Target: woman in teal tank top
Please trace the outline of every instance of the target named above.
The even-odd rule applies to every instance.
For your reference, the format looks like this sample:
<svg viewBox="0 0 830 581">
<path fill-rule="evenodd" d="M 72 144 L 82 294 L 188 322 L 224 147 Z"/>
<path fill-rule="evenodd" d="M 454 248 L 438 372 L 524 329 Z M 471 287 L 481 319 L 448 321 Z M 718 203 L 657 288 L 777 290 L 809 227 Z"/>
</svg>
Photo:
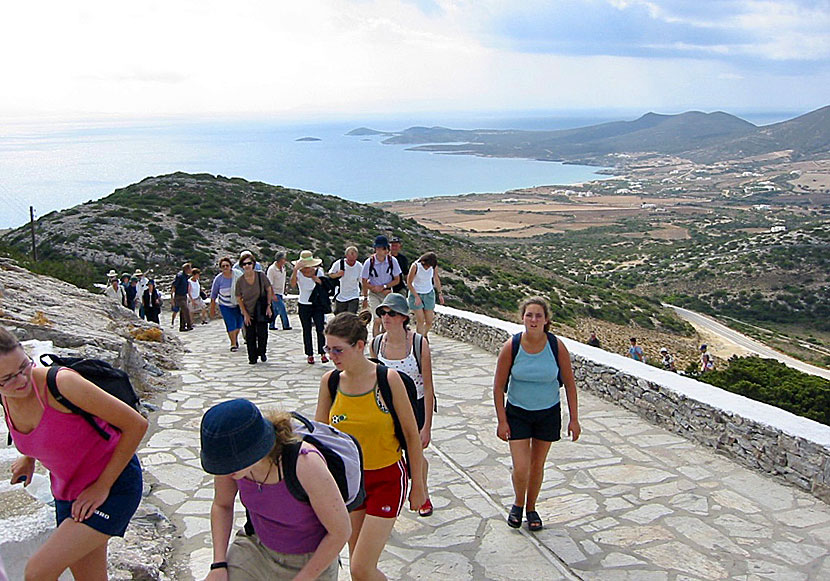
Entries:
<svg viewBox="0 0 830 581">
<path fill-rule="evenodd" d="M 578 416 L 577 393 L 568 351 L 561 341 L 554 341 L 558 354 L 553 353 L 549 339 L 550 311 L 548 303 L 542 297 L 532 297 L 521 303 L 520 312 L 525 329 L 521 336 L 519 348 L 514 360 L 512 338 L 506 341 L 500 350 L 494 378 L 494 401 L 498 422 L 497 435 L 501 439 L 509 442 L 513 467 L 512 476 L 515 498 L 507 519 L 508 526 L 520 528 L 525 508 L 529 531 L 537 531 L 543 528 L 542 520 L 536 511 L 536 503 L 544 476 L 544 466 L 551 443 L 560 439 L 561 419 L 559 377 L 565 387 L 569 412 L 568 434 L 576 441 L 581 432 Z"/>
</svg>

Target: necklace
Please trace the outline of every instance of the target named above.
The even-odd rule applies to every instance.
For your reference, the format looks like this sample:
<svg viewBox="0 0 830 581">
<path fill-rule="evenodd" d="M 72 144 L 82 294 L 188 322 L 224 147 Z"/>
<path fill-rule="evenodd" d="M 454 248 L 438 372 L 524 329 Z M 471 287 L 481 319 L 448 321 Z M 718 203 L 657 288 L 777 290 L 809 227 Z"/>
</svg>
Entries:
<svg viewBox="0 0 830 581">
<path fill-rule="evenodd" d="M 251 478 L 257 485 L 259 492 L 262 492 L 262 487 L 266 482 L 269 476 L 274 465 L 274 462 L 269 462 L 269 468 L 264 479 L 260 482 L 253 478 L 253 473 L 251 473 Z"/>
</svg>

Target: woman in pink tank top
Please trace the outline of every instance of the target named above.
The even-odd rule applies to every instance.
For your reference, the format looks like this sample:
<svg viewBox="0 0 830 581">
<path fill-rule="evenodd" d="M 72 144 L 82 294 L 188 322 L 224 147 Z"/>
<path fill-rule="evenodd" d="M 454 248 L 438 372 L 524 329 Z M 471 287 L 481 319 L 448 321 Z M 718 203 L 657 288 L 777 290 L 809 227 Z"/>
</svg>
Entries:
<svg viewBox="0 0 830 581">
<path fill-rule="evenodd" d="M 24 455 L 12 464 L 12 483 L 28 485 L 32 480 L 36 460 L 50 471 L 58 528 L 26 563 L 25 574 L 26 579 L 56 579 L 69 567 L 75 579 L 107 579 L 107 544 L 110 536 L 121 536 L 141 497 L 141 473 L 135 452 L 147 428 L 147 421 L 132 408 L 70 370 L 62 370 L 55 376 L 59 391 L 69 401 L 91 414 L 110 437 L 106 440 L 80 415 L 72 413 L 48 394 L 46 383 L 47 368 L 35 367 L 14 335 L 0 326 L 0 389 L 6 422 L 16 447 Z"/>
<path fill-rule="evenodd" d="M 214 498 L 211 510 L 211 529 L 213 541 L 213 559 L 207 581 L 266 579 L 273 580 L 316 579 L 336 581 L 338 577 L 338 557 L 351 532 L 350 518 L 337 485 L 321 453 L 311 444 L 300 441 L 294 434 L 290 414 L 283 412 L 268 412 L 265 418 L 253 403 L 244 399 L 235 399 L 215 405 L 204 414 L 200 428 L 202 465 L 206 472 L 214 475 Z M 297 479 L 308 497 L 308 503 L 295 498 L 284 481 L 283 452 L 286 446 L 296 446 L 299 441 L 295 468 Z M 248 523 L 228 546 L 234 519 L 234 504 L 237 493 L 248 514 Z"/>
</svg>

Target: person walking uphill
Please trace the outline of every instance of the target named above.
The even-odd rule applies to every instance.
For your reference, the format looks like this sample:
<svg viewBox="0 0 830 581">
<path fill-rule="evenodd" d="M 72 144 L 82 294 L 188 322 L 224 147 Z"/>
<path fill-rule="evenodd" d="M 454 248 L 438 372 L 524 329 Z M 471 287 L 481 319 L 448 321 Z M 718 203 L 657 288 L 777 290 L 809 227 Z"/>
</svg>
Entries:
<svg viewBox="0 0 830 581">
<path fill-rule="evenodd" d="M 389 254 L 389 243 L 387 237 L 379 234 L 374 241 L 375 253 L 364 262 L 361 276 L 362 282 L 361 292 L 363 297 L 362 308 L 374 313 L 386 296 L 392 291 L 392 287 L 399 283 L 402 272 L 399 264 L 395 258 Z M 381 319 L 375 316 L 373 324 L 373 335 L 377 335 L 381 328 Z"/>
<path fill-rule="evenodd" d="M 204 470 L 214 475 L 214 496 L 210 517 L 213 546 L 213 561 L 207 581 L 336 580 L 338 576 L 338 555 L 348 539 L 351 531 L 349 516 L 337 485 L 320 451 L 294 434 L 290 414 L 283 412 L 268 412 L 265 418 L 253 403 L 244 399 L 236 399 L 213 406 L 204 414 L 201 424 L 201 463 Z M 288 469 L 283 451 L 297 444 L 295 474 L 309 501 L 299 501 L 289 490 L 284 475 Z M 229 548 L 230 536 L 234 521 L 234 504 L 237 494 L 248 513 L 250 525 L 239 531 Z"/>
<path fill-rule="evenodd" d="M 314 257 L 311 251 L 305 250 L 300 253 L 299 259 L 295 262 L 290 282 L 291 286 L 295 286 L 299 289 L 298 306 L 298 313 L 301 323 L 303 334 L 304 351 L 309 364 L 315 364 L 312 340 L 312 323 L 316 332 L 318 352 L 321 356 L 322 363 L 327 363 L 328 359 L 325 350 L 325 339 L 324 335 L 325 315 L 331 312 L 331 304 L 328 293 L 323 281 L 325 275 L 319 266 L 323 260 Z"/>
<path fill-rule="evenodd" d="M 256 364 L 259 357 L 265 363 L 267 356 L 268 322 L 272 315 L 271 306 L 273 299 L 273 292 L 271 284 L 264 272 L 254 270 L 255 261 L 253 256 L 246 256 L 241 263 L 245 273 L 237 279 L 235 290 L 238 303 L 243 317 L 248 358 L 250 364 Z"/>
<path fill-rule="evenodd" d="M 142 493 L 142 476 L 136 450 L 147 428 L 147 420 L 125 403 L 110 395 L 70 369 L 54 367 L 36 367 L 15 337 L 0 326 L 0 392 L 6 423 L 16 448 L 23 455 L 12 464 L 11 483 L 27 486 L 32 482 L 36 460 L 49 470 L 55 505 L 57 528 L 28 561 L 25 568 L 25 580 L 56 580 L 68 567 L 76 580 L 99 580 L 107 578 L 107 543 L 112 536 L 123 536 L 130 520 L 138 507 Z M 56 400 L 47 383 L 54 380 L 57 393 L 92 416 L 88 419 L 68 409 Z M 88 422 L 96 422 L 97 430 Z"/>
<path fill-rule="evenodd" d="M 507 518 L 508 526 L 519 529 L 525 509 L 529 531 L 535 531 L 543 529 L 543 522 L 535 509 L 544 476 L 544 466 L 551 443 L 560 439 L 561 426 L 560 385 L 564 384 L 569 412 L 568 434 L 576 441 L 581 432 L 578 416 L 577 394 L 569 354 L 563 343 L 548 331 L 550 324 L 550 307 L 542 297 L 531 297 L 522 303 L 520 311 L 525 330 L 504 343 L 498 357 L 494 380 L 494 403 L 498 420 L 497 437 L 509 442 L 513 467 L 512 476 L 515 500 Z"/>
<path fill-rule="evenodd" d="M 281 251 L 276 253 L 274 262 L 268 268 L 266 273 L 272 285 L 275 300 L 272 304 L 273 315 L 269 327 L 270 330 L 276 330 L 276 317 L 280 317 L 283 330 L 290 330 L 291 328 L 285 304 L 284 298 L 286 282 L 286 266 L 287 261 L 285 252 Z"/>
<path fill-rule="evenodd" d="M 171 291 L 174 306 L 178 308 L 179 312 L 179 331 L 184 332 L 192 330 L 193 326 L 190 310 L 188 305 L 189 299 L 190 285 L 189 278 L 192 270 L 189 262 L 182 264 L 182 270 L 176 276 L 171 287 Z"/>
<path fill-rule="evenodd" d="M 405 444 L 413 475 L 420 475 L 423 470 L 423 454 L 415 417 L 403 381 L 397 372 L 369 361 L 364 354 L 368 335 L 366 327 L 372 316 L 364 310 L 361 314 L 339 313 L 326 326 L 326 347 L 337 369 L 322 376 L 315 416 L 316 421 L 328 423 L 355 437 L 363 450 L 366 498 L 364 503 L 350 513 L 352 529 L 349 545 L 351 578 L 356 581 L 387 579 L 378 569 L 378 560 L 390 535 L 407 495 L 407 470 L 401 449 Z M 423 479 L 414 476 L 409 497 L 411 510 L 417 510 L 426 501 Z M 382 397 L 379 383 L 385 377 L 391 401 Z M 400 431 L 396 429 L 394 417 L 398 419 Z M 395 434 L 402 433 L 403 443 Z"/>
</svg>

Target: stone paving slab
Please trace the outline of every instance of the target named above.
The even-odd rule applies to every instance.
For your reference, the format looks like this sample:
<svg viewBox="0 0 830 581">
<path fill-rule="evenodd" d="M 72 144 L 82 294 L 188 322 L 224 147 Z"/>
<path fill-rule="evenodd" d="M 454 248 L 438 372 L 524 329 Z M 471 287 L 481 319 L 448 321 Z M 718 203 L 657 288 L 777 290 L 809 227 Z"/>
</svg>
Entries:
<svg viewBox="0 0 830 581">
<path fill-rule="evenodd" d="M 436 510 L 431 518 L 404 511 L 381 558 L 381 569 L 391 579 L 577 579 L 607 581 L 641 581 L 731 579 L 749 581 L 770 579 L 809 580 L 830 579 L 830 507 L 813 497 L 741 467 L 711 451 L 650 424 L 634 414 L 581 391 L 580 414 L 584 434 L 579 442 L 562 441 L 552 446 L 538 509 L 547 527 L 536 535 L 508 528 L 503 519 L 512 500 L 509 447 L 496 437 L 491 388 L 495 357 L 474 346 L 434 336 L 435 379 L 439 410 L 434 422 L 433 443 L 427 453 L 430 464 L 430 491 Z M 198 428 L 202 413 L 213 404 L 232 397 L 246 397 L 263 406 L 275 405 L 313 415 L 320 376 L 333 365 L 305 364 L 300 330 L 270 332 L 268 363 L 249 366 L 244 350 L 230 354 L 222 323 L 217 321 L 180 336 L 192 351 L 185 358 L 179 391 L 161 395 L 161 411 L 154 415 L 150 435 L 140 454 L 153 489 L 151 496 L 178 527 L 181 535 L 174 559 L 180 567 L 176 579 L 203 579 L 210 563 L 209 511 L 212 494 L 211 478 L 200 470 Z M 348 568 L 344 565 L 339 578 L 348 579 Z"/>
</svg>

